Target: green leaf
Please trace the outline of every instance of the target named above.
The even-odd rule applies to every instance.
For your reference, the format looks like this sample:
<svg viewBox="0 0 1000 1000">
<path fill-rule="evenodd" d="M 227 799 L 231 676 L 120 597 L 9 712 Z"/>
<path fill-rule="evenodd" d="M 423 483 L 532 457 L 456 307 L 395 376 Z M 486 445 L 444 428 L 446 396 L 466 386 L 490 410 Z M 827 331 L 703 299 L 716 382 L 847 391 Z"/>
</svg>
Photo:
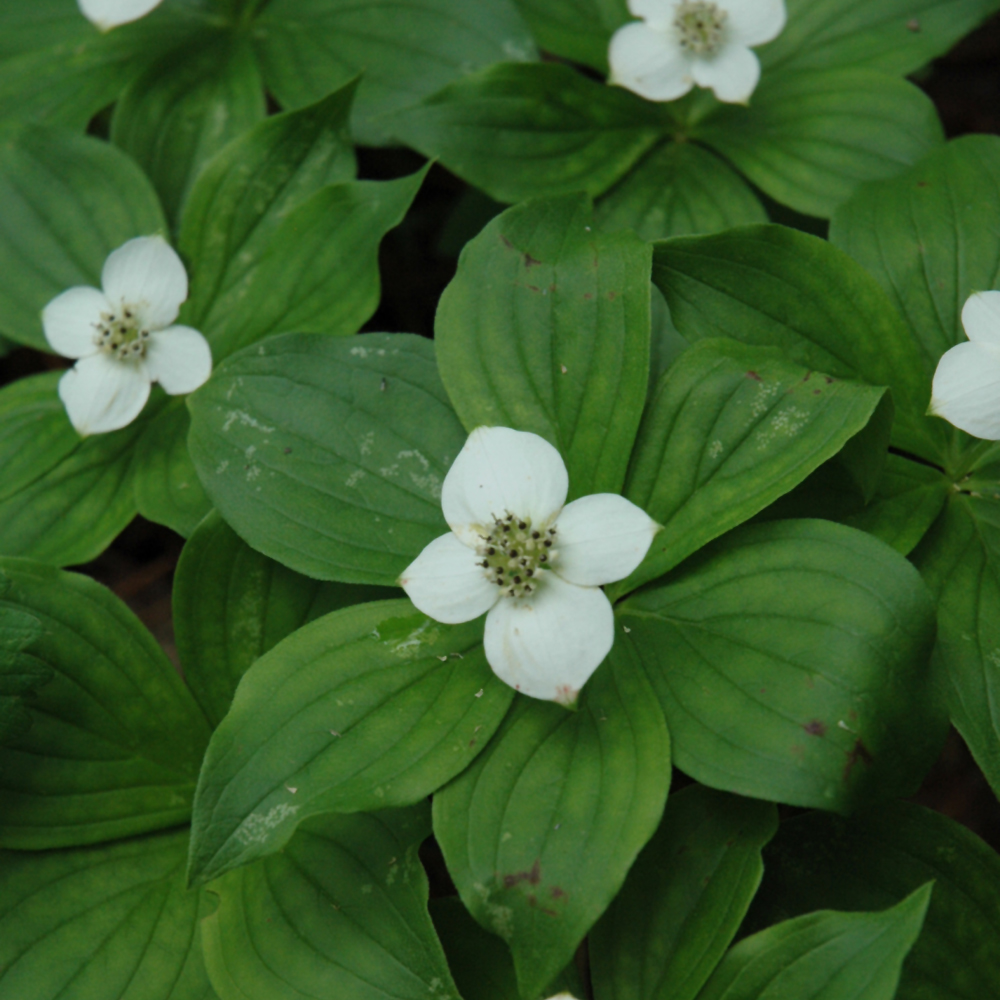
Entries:
<svg viewBox="0 0 1000 1000">
<path fill-rule="evenodd" d="M 554 704 L 521 697 L 481 757 L 434 798 L 434 828 L 451 874 L 467 908 L 484 927 L 505 939 L 512 951 L 522 997 L 539 996 L 573 956 L 578 944 L 617 893 L 631 864 L 659 823 L 670 782 L 670 740 L 655 696 L 628 648 L 618 644 L 584 689 L 578 711 L 571 713 Z"/>
<path fill-rule="evenodd" d="M 166 525 L 185 537 L 189 536 L 212 506 L 199 480 L 188 451 L 186 438 L 190 425 L 190 418 L 183 399 L 174 399 L 145 424 L 145 428 L 136 442 L 131 473 L 136 507 L 141 515 L 154 522 Z"/>
<path fill-rule="evenodd" d="M 159 645 L 121 601 L 91 579 L 20 559 L 1 559 L 0 564 L 0 611 L 10 609 L 36 617 L 45 629 L 26 654 L 54 675 L 30 704 L 33 726 L 17 745 L 0 749 L 0 840 L 4 846 L 32 850 L 91 843 L 158 829 L 182 822 L 188 817 L 200 760 L 209 735 L 208 725 Z"/>
<path fill-rule="evenodd" d="M 282 848 L 302 819 L 328 811 L 353 812 L 417 803 L 465 768 L 501 723 L 514 692 L 491 673 L 482 650 L 482 623 L 443 626 L 417 612 L 408 601 L 398 600 L 344 608 L 301 628 L 256 661 L 239 684 L 231 709 L 214 734 L 203 764 L 196 800 L 189 875 L 197 883 Z"/>
<path fill-rule="evenodd" d="M 863 182 L 894 176 L 912 164 L 944 138 L 933 102 L 911 83 L 870 69 L 840 69 L 783 71 L 764 75 L 748 109 L 730 104 L 693 129 L 691 134 L 723 155 L 768 195 L 802 213 L 828 218 Z"/>
<path fill-rule="evenodd" d="M 624 0 L 515 0 L 541 48 L 546 51 L 578 63 L 582 63 L 604 73 L 608 70 L 607 54 L 612 33 L 631 17 Z"/>
<path fill-rule="evenodd" d="M 662 378 L 645 414 L 629 469 L 624 495 L 663 525 L 641 566 L 611 592 L 618 596 L 668 571 L 710 540 L 735 527 L 793 488 L 866 426 L 885 390 L 841 380 L 785 362 L 778 351 L 725 340 L 705 340 L 684 352 Z"/>
<path fill-rule="evenodd" d="M 205 957 L 212 983 L 221 1000 L 298 1000 L 306 996 L 320 1000 L 427 1000 L 458 1000 L 458 994 L 427 910 L 428 884 L 416 850 L 430 831 L 426 804 L 406 810 L 347 816 L 327 815 L 304 823 L 283 852 L 223 877 L 211 887 L 220 898 L 219 909 L 203 922 Z"/>
<path fill-rule="evenodd" d="M 535 52 L 530 36 L 510 0 L 492 0 L 487 4 L 472 4 L 459 0 L 372 0 L 360 5 L 348 0 L 270 0 L 253 29 L 269 90 L 288 108 L 312 103 L 364 71 L 354 118 L 354 130 L 364 144 L 384 143 L 392 134 L 392 125 L 383 120 L 389 113 L 407 107 L 455 79 L 500 61 L 533 59 Z"/>
<path fill-rule="evenodd" d="M 65 0 L 32 0 L 31 4 L 7 0 L 0 8 L 0 118 L 64 124 L 82 132 L 92 117 L 113 102 L 125 86 L 140 73 L 146 64 L 166 51 L 182 49 L 206 29 L 206 12 L 192 3 L 169 3 L 140 21 L 103 34 L 81 16 L 78 6 Z"/>
<path fill-rule="evenodd" d="M 670 121 L 665 110 L 624 90 L 598 83 L 565 65 L 545 64 L 503 64 L 459 80 L 393 119 L 393 129 L 403 141 L 431 157 L 439 158 L 448 169 L 500 202 L 515 202 L 530 198 L 559 196 L 582 190 L 591 195 L 600 194 L 625 175 L 642 156 L 654 147 Z"/>
<path fill-rule="evenodd" d="M 436 319 L 436 343 L 442 380 L 467 431 L 482 425 L 508 426 L 542 435 L 559 449 L 570 473 L 570 498 L 596 492 L 619 492 L 641 415 L 648 375 L 650 331 L 649 248 L 630 233 L 607 235 L 592 231 L 588 200 L 574 196 L 513 207 L 489 224 L 463 251 L 456 277 L 442 295 Z"/>
<path fill-rule="evenodd" d="M 871 501 L 867 505 L 843 469 L 832 462 L 822 466 L 799 486 L 763 512 L 760 519 L 770 520 L 797 517 L 816 517 L 838 522 L 872 534 L 905 555 L 912 551 L 940 514 L 952 489 L 950 481 L 937 469 L 894 454 L 888 454 L 884 471 Z"/>
<path fill-rule="evenodd" d="M 727 954 L 698 1000 L 762 1000 L 766 997 L 821 997 L 825 1000 L 894 1000 L 903 962 L 920 933 L 933 886 L 929 882 L 892 908 L 880 913 L 843 913 L 824 910 L 781 923 L 744 940 Z"/>
<path fill-rule="evenodd" d="M 448 401 L 437 371 L 432 342 L 410 335 L 368 334 L 361 338 L 291 335 L 271 339 L 227 361 L 187 403 L 192 414 L 190 452 L 211 499 L 227 521 L 255 549 L 310 577 L 392 586 L 425 545 L 448 530 L 440 508 L 440 489 L 448 467 L 467 438 Z"/>
<path fill-rule="evenodd" d="M 300 575 L 252 549 L 213 511 L 190 537 L 181 554 L 174 577 L 173 608 L 177 647 L 187 683 L 208 719 L 216 726 L 227 713 L 239 680 L 253 662 L 287 636 L 309 622 L 341 607 L 400 596 L 397 589 L 320 582 Z"/>
<path fill-rule="evenodd" d="M 148 421 L 142 416 L 121 431 L 81 438 L 70 424 L 56 390 L 60 374 L 55 372 L 24 378 L 0 390 L 0 467 L 5 471 L 0 486 L 0 554 L 24 556 L 60 565 L 83 563 L 97 557 L 135 516 L 136 504 L 132 489 L 132 452 Z"/>
<path fill-rule="evenodd" d="M 759 51 L 764 74 L 773 73 L 777 67 L 788 68 L 866 67 L 900 75 L 911 73 L 945 52 L 1000 6 L 997 0 L 850 0 L 787 0 L 788 24 L 776 40 Z"/>
<path fill-rule="evenodd" d="M 1000 994 L 1000 956 L 995 945 L 1000 938 L 1000 857 L 965 827 L 931 810 L 907 802 L 887 802 L 847 819 L 816 812 L 790 819 L 765 851 L 765 878 L 746 923 L 751 930 L 819 908 L 869 910 L 887 907 L 933 878 L 935 886 L 923 929 L 904 966 L 896 1000 L 972 1000 Z"/>
<path fill-rule="evenodd" d="M 108 254 L 131 238 L 163 231 L 166 225 L 154 190 L 134 162 L 110 144 L 61 129 L 40 126 L 8 127 L 0 135 L 0 257 L 5 262 L 0 272 L 0 332 L 14 341 L 51 352 L 39 321 L 42 308 L 55 296 L 75 285 L 100 286 L 101 269 Z"/>
<path fill-rule="evenodd" d="M 761 848 L 778 830 L 775 806 L 692 786 L 670 797 L 661 826 L 633 866 L 623 888 L 594 929 L 588 942 L 595 992 L 603 1000 L 694 1000 L 738 929 L 762 878 Z"/>
<path fill-rule="evenodd" d="M 170 220 L 177 221 L 184 198 L 196 175 L 214 154 L 265 116 L 265 102 L 260 74 L 249 41 L 229 33 L 210 36 L 182 50 L 170 52 L 127 87 L 116 105 L 111 132 L 114 143 L 132 155 L 153 180 Z"/>
<path fill-rule="evenodd" d="M 458 897 L 450 896 L 430 900 L 430 913 L 461 996 L 465 1000 L 520 1000 L 515 972 L 510 952 L 500 938 L 486 931 L 474 920 Z M 575 964 L 571 962 L 552 983 L 545 995 L 565 992 L 574 997 L 586 995 Z M 541 993 L 533 1000 L 542 1000 Z"/>
<path fill-rule="evenodd" d="M 0 608 L 0 745 L 10 744 L 24 736 L 31 727 L 32 719 L 30 708 L 23 702 L 54 677 L 54 673 L 47 665 L 31 655 L 29 647 L 42 636 L 43 626 L 39 618 L 12 607 L 4 606 Z"/>
<path fill-rule="evenodd" d="M 869 535 L 828 522 L 803 520 L 744 526 L 707 547 L 654 588 L 632 596 L 619 609 L 620 622 L 631 631 L 622 637 L 641 659 L 663 705 L 679 769 L 710 786 L 774 801 L 844 811 L 871 797 L 912 794 L 940 750 L 947 728 L 943 699 L 928 663 L 934 632 L 934 610 L 921 580 L 906 559 Z"/>
<path fill-rule="evenodd" d="M 930 422 L 924 417 L 929 395 L 921 369 L 918 345 L 880 287 L 865 270 L 824 240 L 781 226 L 757 226 L 711 236 L 678 238 L 654 244 L 653 280 L 666 297 L 673 322 L 687 340 L 726 336 L 748 343 L 780 347 L 790 360 L 838 378 L 862 378 L 875 385 L 891 385 L 896 414 L 893 438 L 898 447 L 918 455 L 934 455 L 945 433 L 943 422 Z"/>
<path fill-rule="evenodd" d="M 381 295 L 377 253 L 383 236 L 403 219 L 426 174 L 426 167 L 414 175 L 387 182 L 366 181 L 327 185 L 291 209 L 265 238 L 253 241 L 242 253 L 253 252 L 253 258 L 238 257 L 227 270 L 203 318 L 201 328 L 211 344 L 215 361 L 270 334 L 290 331 L 344 335 L 355 333 L 376 309 Z"/>
<path fill-rule="evenodd" d="M 970 136 L 952 142 L 928 156 L 913 169 L 892 180 L 866 185 L 837 212 L 831 226 L 831 240 L 862 264 L 873 275 L 908 322 L 917 350 L 908 364 L 912 378 L 920 380 L 925 406 L 930 397 L 930 384 L 940 356 L 951 347 L 966 340 L 960 319 L 963 305 L 971 293 L 1000 287 L 1000 257 L 996 235 L 1000 227 L 1000 138 L 993 136 Z M 927 417 L 940 442 L 934 453 L 919 453 L 941 464 L 953 463 L 956 451 L 947 444 L 948 434 L 957 434 L 942 421 Z"/>
<path fill-rule="evenodd" d="M 354 180 L 355 160 L 348 130 L 348 117 L 357 82 L 352 83 L 303 110 L 269 117 L 220 151 L 198 176 L 186 201 L 179 232 L 179 248 L 191 263 L 190 296 L 184 311 L 185 322 L 200 328 L 214 301 L 232 290 L 258 260 L 289 212 L 327 185 Z"/>
<path fill-rule="evenodd" d="M 595 207 L 595 219 L 606 230 L 630 228 L 646 240 L 693 234 L 711 233 L 740 226 L 767 222 L 767 215 L 762 205 L 744 180 L 721 159 L 710 151 L 696 144 L 669 141 L 659 145 L 599 199 Z"/>
<path fill-rule="evenodd" d="M 990 497 L 956 494 L 912 556 L 938 602 L 938 654 L 948 677 L 948 702 L 952 719 L 996 793 L 1000 796 L 1000 504 L 998 498 L 1000 483 L 994 483 Z"/>
<path fill-rule="evenodd" d="M 198 924 L 208 907 L 198 893 L 185 891 L 183 870 L 187 840 L 187 830 L 123 841 L 112 846 L 36 853 L 0 851 L 0 994 L 29 1000 L 55 1000 L 60 997 L 85 997 L 89 1000 L 207 1000 L 214 997 L 205 970 Z"/>
</svg>

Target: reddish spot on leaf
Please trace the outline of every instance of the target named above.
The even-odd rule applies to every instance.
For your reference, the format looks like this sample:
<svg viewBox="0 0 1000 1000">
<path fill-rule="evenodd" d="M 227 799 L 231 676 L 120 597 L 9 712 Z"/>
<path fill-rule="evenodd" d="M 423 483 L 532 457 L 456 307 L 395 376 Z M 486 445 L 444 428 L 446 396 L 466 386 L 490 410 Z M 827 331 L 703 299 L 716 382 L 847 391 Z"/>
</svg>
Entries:
<svg viewBox="0 0 1000 1000">
<path fill-rule="evenodd" d="M 813 390 L 813 395 L 820 395 L 822 394 L 822 390 L 818 389 Z"/>
<path fill-rule="evenodd" d="M 609 291 L 608 293 L 608 297 L 609 301 L 613 301 L 617 297 L 617 293 L 613 291 Z"/>
<path fill-rule="evenodd" d="M 746 371 L 746 377 L 758 382 L 762 382 L 762 379 L 759 374 L 752 370 Z"/>
<path fill-rule="evenodd" d="M 524 261 L 525 267 L 530 269 L 530 267 L 541 264 L 541 261 L 535 258 L 529 253 L 526 252 L 524 255 Z"/>
<path fill-rule="evenodd" d="M 502 881 L 505 888 L 511 888 L 521 883 L 526 882 L 533 886 L 537 886 L 541 882 L 540 865 L 540 860 L 536 859 L 530 871 L 522 871 L 503 876 Z"/>
<path fill-rule="evenodd" d="M 825 381 L 828 385 L 834 383 L 835 379 L 829 376 L 824 376 Z"/>
<path fill-rule="evenodd" d="M 825 736 L 827 729 L 826 724 L 819 720 L 813 720 L 802 727 L 806 733 L 814 736 L 821 737 Z"/>
<path fill-rule="evenodd" d="M 552 886 L 550 889 L 550 893 L 553 899 L 556 900 L 567 897 L 567 893 L 558 886 Z"/>
<path fill-rule="evenodd" d="M 592 300 L 593 296 L 591 293 L 584 293 L 583 299 L 587 300 Z"/>
<path fill-rule="evenodd" d="M 847 763 L 845 765 L 843 776 L 845 783 L 849 778 L 854 767 L 859 761 L 869 765 L 875 760 L 872 755 L 863 742 L 862 738 L 858 738 L 855 742 L 854 747 L 848 755 Z"/>
<path fill-rule="evenodd" d="M 810 380 L 812 373 L 813 375 L 812 371 L 808 371 L 801 381 L 806 382 Z"/>
<path fill-rule="evenodd" d="M 502 234 L 500 234 L 500 239 L 503 244 L 509 249 L 514 249 L 513 244 Z"/>
<path fill-rule="evenodd" d="M 537 293 L 541 291 L 541 289 L 537 286 L 532 285 L 528 285 L 527 288 Z"/>
</svg>

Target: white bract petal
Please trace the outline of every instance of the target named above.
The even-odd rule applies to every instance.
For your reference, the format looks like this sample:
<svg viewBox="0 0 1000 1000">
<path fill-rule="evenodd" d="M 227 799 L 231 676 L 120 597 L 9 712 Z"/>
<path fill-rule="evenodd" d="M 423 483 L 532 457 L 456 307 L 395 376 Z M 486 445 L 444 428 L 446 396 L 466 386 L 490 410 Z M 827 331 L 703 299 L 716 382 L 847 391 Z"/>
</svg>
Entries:
<svg viewBox="0 0 1000 1000">
<path fill-rule="evenodd" d="M 198 331 L 186 326 L 171 326 L 150 335 L 145 358 L 146 371 L 151 381 L 159 382 L 167 393 L 173 395 L 190 393 L 206 382 L 212 371 L 211 350 L 205 337 Z"/>
<path fill-rule="evenodd" d="M 109 305 L 107 298 L 102 292 L 92 287 L 78 286 L 65 291 L 47 304 L 42 311 L 42 323 L 46 339 L 55 352 L 65 357 L 76 359 L 97 353 L 99 348 L 95 341 L 102 315 L 108 311 Z"/>
<path fill-rule="evenodd" d="M 509 514 L 523 519 L 528 518 L 537 527 L 548 526 L 562 508 L 568 491 L 568 474 L 559 452 L 540 436 L 503 427 L 480 427 L 473 431 L 449 470 L 442 486 L 442 507 L 445 519 L 451 528 L 466 545 L 475 547 L 497 520 Z"/>
<path fill-rule="evenodd" d="M 970 341 L 984 343 L 990 343 L 1000 346 L 1000 291 L 976 292 L 968 298 L 963 308 L 962 317 L 963 326 Z"/>
<path fill-rule="evenodd" d="M 89 20 L 102 30 L 106 31 L 115 26 L 136 20 L 146 15 L 160 4 L 163 0 L 78 0 L 80 10 Z"/>
<path fill-rule="evenodd" d="M 929 413 L 942 417 L 960 429 L 979 438 L 990 440 L 1000 440 L 1000 344 L 970 341 L 951 348 L 940 359 L 934 375 Z"/>
<path fill-rule="evenodd" d="M 553 564 L 554 571 L 565 580 L 581 586 L 599 586 L 625 578 L 642 562 L 660 526 L 639 507 L 618 494 L 592 494 L 578 499 L 565 506 L 556 523 L 557 534 L 555 544 L 558 554 Z"/>
<path fill-rule="evenodd" d="M 726 10 L 729 28 L 743 45 L 754 47 L 764 44 L 778 37 L 786 25 L 787 17 L 784 0 L 721 0 L 719 5 Z"/>
<path fill-rule="evenodd" d="M 489 580 L 478 562 L 476 553 L 461 542 L 455 534 L 448 533 L 430 542 L 400 576 L 399 583 L 418 610 L 438 621 L 449 624 L 458 624 L 475 619 L 490 609 L 500 597 L 499 589 Z"/>
<path fill-rule="evenodd" d="M 191 392 L 207 380 L 212 368 L 211 349 L 202 334 L 187 326 L 170 326 L 187 294 L 187 276 L 179 256 L 159 237 L 139 237 L 112 252 L 104 263 L 102 279 L 104 291 L 85 287 L 72 288 L 50 301 L 42 311 L 43 328 L 50 345 L 63 356 L 79 359 L 75 367 L 61 379 L 59 391 L 72 423 L 82 435 L 122 428 L 139 414 L 149 394 L 151 381 L 159 381 L 169 395 Z"/>
<path fill-rule="evenodd" d="M 726 46 L 710 59 L 694 59 L 692 66 L 692 75 L 699 86 L 712 90 L 718 100 L 728 103 L 747 103 L 760 79 L 760 65 L 755 53 L 745 46 Z"/>
<path fill-rule="evenodd" d="M 130 306 L 140 326 L 150 330 L 164 329 L 176 319 L 180 306 L 187 299 L 188 287 L 186 271 L 178 255 L 160 236 L 134 238 L 110 254 L 105 263 L 102 274 L 102 285 L 105 294 L 113 306 Z"/>
<path fill-rule="evenodd" d="M 531 599 L 499 600 L 487 615 L 484 637 L 485 653 L 491 668 L 503 681 L 526 695 L 567 705 L 574 704 L 581 688 L 611 649 L 614 637 L 613 613 L 610 602 L 600 589 L 577 586 L 547 572 L 546 577 Z"/>
<path fill-rule="evenodd" d="M 141 411 L 150 393 L 150 382 L 139 366 L 120 362 L 102 351 L 80 360 L 60 378 L 58 391 L 73 427 L 83 436 L 117 430 L 129 424 Z"/>
<path fill-rule="evenodd" d="M 609 51 L 610 81 L 652 101 L 667 101 L 676 99 L 687 93 L 695 85 L 691 70 L 692 59 L 678 46 L 674 45 L 664 31 L 655 30 L 646 23 L 633 22 L 622 27 L 612 37 Z"/>
<path fill-rule="evenodd" d="M 673 100 L 683 95 L 695 84 L 712 89 L 719 100 L 730 103 L 746 103 L 759 81 L 760 64 L 750 48 L 772 40 L 783 30 L 786 20 L 784 0 L 674 0 L 666 4 L 655 0 L 630 0 L 629 9 L 643 21 L 623 25 L 612 37 L 609 50 L 610 82 L 627 88 L 650 100 Z"/>
<path fill-rule="evenodd" d="M 672 24 L 675 15 L 674 10 L 677 0 L 628 0 L 628 10 L 634 17 L 642 19 L 652 26 L 665 28 Z"/>
</svg>

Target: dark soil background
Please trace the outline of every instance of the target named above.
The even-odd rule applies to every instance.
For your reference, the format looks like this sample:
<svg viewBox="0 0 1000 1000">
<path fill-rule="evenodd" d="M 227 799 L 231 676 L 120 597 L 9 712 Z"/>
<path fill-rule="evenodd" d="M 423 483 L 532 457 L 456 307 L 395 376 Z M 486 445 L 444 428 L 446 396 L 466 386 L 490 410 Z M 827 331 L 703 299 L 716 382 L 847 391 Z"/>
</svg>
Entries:
<svg viewBox="0 0 1000 1000">
<path fill-rule="evenodd" d="M 365 330 L 417 333 L 431 337 L 437 297 L 454 274 L 458 251 L 499 208 L 439 167 L 434 166 L 405 222 L 385 238 L 380 256 L 384 299 Z M 77 568 L 108 586 L 134 610 L 176 662 L 171 611 L 171 580 L 184 540 L 168 529 L 137 518 L 98 560 Z M 916 81 L 935 102 L 949 138 L 973 132 L 1000 134 L 1000 15 L 990 21 L 917 76 Z M 1000 852 L 1000 805 L 958 734 L 953 731 L 941 756 L 914 800 L 962 822 Z M 359 150 L 360 175 L 364 178 L 382 179 L 410 174 L 424 162 L 407 150 Z M 63 360 L 20 347 L 0 358 L 0 386 L 36 372 L 65 366 Z"/>
</svg>

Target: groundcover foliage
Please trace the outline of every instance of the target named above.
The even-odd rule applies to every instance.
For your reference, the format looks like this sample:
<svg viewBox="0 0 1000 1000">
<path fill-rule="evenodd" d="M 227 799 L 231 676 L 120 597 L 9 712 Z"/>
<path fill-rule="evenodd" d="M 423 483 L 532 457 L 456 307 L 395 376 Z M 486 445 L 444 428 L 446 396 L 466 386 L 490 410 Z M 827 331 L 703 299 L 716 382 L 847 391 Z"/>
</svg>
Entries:
<svg viewBox="0 0 1000 1000">
<path fill-rule="evenodd" d="M 583 1000 L 978 1000 L 1000 994 L 1000 857 L 961 824 L 912 802 L 954 726 L 1000 795 L 1000 450 L 948 421 L 956 385 L 939 374 L 954 349 L 1000 347 L 1000 138 L 975 134 L 947 142 L 932 104 L 908 78 L 1000 7 L 994 0 L 676 0 L 262 0 L 0 0 L 0 354 L 25 360 L 0 389 L 0 1000 L 344 1000 L 541 1000 L 563 992 Z M 172 602 L 175 645 L 165 650 L 123 600 L 78 567 L 103 554 L 138 514 L 178 535 Z M 434 330 L 398 331 L 378 310 L 384 289 L 434 287 Z M 965 377 L 978 420 L 1000 424 L 999 372 Z M 616 60 L 629 44 L 649 88 L 678 86 L 671 99 L 639 96 Z M 425 185 L 448 190 L 439 246 L 422 245 L 418 221 L 442 206 Z M 407 268 L 393 270 L 385 239 L 409 248 Z M 771 19 L 768 39 L 752 41 L 752 18 Z"/>
</svg>

